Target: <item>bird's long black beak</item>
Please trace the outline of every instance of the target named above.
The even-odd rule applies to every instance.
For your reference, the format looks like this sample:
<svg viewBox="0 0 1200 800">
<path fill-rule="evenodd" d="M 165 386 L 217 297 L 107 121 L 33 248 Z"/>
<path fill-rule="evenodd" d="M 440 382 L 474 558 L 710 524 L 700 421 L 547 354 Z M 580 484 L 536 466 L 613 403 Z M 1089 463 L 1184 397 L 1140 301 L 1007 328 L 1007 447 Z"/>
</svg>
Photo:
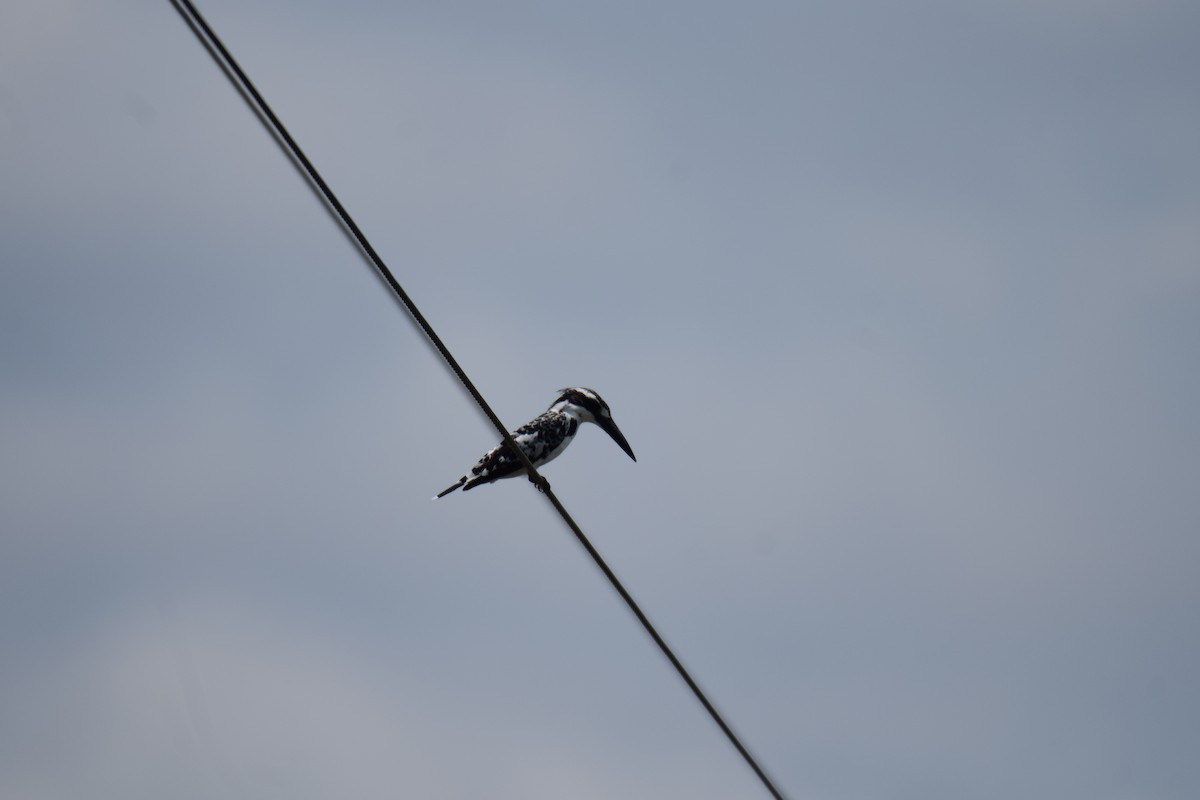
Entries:
<svg viewBox="0 0 1200 800">
<path fill-rule="evenodd" d="M 597 424 L 620 446 L 622 450 L 628 454 L 630 458 L 636 462 L 636 457 L 627 441 L 615 423 L 611 418 L 601 418 L 597 420 Z"/>
</svg>

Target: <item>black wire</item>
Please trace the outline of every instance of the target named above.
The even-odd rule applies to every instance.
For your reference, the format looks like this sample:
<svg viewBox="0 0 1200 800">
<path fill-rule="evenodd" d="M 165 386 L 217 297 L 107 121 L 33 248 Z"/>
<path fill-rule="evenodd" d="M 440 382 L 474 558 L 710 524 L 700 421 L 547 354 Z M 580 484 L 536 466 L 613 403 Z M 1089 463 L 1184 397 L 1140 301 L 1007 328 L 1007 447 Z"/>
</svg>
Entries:
<svg viewBox="0 0 1200 800">
<path fill-rule="evenodd" d="M 783 796 L 739 738 L 728 725 L 611 569 L 538 472 L 523 450 L 516 445 L 511 435 L 390 270 L 249 78 L 190 0 L 170 0 L 173 5 L 219 66 L 287 154 L 299 167 L 364 253 L 502 437 L 503 442 L 522 462 L 530 479 L 549 500 L 578 540 L 707 712 L 774 798 L 783 800 Z"/>
</svg>

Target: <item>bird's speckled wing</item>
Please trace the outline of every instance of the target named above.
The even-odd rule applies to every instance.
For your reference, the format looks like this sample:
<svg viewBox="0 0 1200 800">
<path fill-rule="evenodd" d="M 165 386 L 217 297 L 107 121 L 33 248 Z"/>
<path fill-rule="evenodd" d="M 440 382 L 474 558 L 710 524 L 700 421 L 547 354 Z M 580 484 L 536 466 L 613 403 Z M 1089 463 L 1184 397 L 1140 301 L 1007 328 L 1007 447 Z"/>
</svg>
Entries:
<svg viewBox="0 0 1200 800">
<path fill-rule="evenodd" d="M 536 466 L 548 459 L 550 455 L 577 427 L 577 421 L 565 415 L 546 412 L 511 433 L 514 440 Z M 464 490 L 483 484 L 524 472 L 523 463 L 501 443 L 484 455 L 471 470 L 472 478 L 463 486 Z"/>
</svg>

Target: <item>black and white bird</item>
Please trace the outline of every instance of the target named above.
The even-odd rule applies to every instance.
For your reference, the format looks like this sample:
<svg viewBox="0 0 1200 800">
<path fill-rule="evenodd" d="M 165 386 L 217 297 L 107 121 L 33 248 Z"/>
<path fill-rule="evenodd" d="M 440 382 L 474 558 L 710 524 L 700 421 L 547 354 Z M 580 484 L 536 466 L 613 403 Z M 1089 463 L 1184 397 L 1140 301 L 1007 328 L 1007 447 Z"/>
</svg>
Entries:
<svg viewBox="0 0 1200 800">
<path fill-rule="evenodd" d="M 574 438 L 581 422 L 590 422 L 600 426 L 636 462 L 635 455 L 614 421 L 607 403 L 593 390 L 580 387 L 561 389 L 558 397 L 547 410 L 512 433 L 513 440 L 525 453 L 535 468 L 539 468 L 561 454 Z M 438 494 L 435 499 L 442 497 L 460 488 L 466 491 L 476 486 L 501 479 L 525 474 L 526 470 L 520 460 L 501 443 L 483 456 L 471 470 L 471 474 L 462 476 L 456 483 Z"/>
</svg>

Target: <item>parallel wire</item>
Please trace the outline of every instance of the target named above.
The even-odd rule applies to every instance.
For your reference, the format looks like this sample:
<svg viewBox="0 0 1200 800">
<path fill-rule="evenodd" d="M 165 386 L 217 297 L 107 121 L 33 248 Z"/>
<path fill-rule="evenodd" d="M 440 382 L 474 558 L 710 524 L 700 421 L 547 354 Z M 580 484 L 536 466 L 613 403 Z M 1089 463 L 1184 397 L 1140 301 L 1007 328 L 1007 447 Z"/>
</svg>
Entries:
<svg viewBox="0 0 1200 800">
<path fill-rule="evenodd" d="M 525 452 L 517 446 L 509 432 L 365 236 L 353 219 L 232 55 L 190 0 L 169 0 L 202 44 L 294 163 L 298 166 L 388 285 L 501 436 L 506 447 L 517 456 L 527 471 L 529 479 L 546 496 L 575 536 L 707 712 L 774 798 L 783 800 L 784 796 L 714 706 L 652 624 L 646 615 L 550 488 L 549 484 L 537 471 Z"/>
</svg>

